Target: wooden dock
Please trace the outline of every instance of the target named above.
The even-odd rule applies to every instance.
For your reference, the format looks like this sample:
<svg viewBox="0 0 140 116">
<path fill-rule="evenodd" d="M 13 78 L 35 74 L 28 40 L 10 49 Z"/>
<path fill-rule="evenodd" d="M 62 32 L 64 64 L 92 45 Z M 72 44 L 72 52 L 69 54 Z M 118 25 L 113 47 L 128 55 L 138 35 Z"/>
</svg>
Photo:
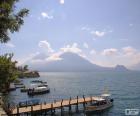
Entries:
<svg viewBox="0 0 140 116">
<path fill-rule="evenodd" d="M 76 98 L 72 99 L 71 98 L 69 99 L 58 101 L 51 103 L 45 103 L 45 102 L 38 105 L 23 107 L 19 107 L 17 106 L 11 109 L 9 109 L 9 112 L 8 112 L 10 116 L 13 115 L 27 114 L 27 115 L 29 114 L 34 115 L 32 114 L 37 114 L 39 111 L 39 113 L 41 112 L 47 114 L 49 111 L 51 115 L 54 115 L 55 114 L 55 110 L 58 109 L 62 110 L 61 111 L 61 114 L 63 114 L 64 107 L 68 107 L 70 113 L 72 109 L 72 105 L 73 107 L 75 104 L 76 108 L 76 113 L 78 110 L 78 105 L 83 104 L 83 108 L 84 110 L 87 103 L 91 103 L 101 97 L 94 96 L 86 97 L 85 98 L 84 94 L 82 98 L 80 98 L 77 96 Z"/>
</svg>

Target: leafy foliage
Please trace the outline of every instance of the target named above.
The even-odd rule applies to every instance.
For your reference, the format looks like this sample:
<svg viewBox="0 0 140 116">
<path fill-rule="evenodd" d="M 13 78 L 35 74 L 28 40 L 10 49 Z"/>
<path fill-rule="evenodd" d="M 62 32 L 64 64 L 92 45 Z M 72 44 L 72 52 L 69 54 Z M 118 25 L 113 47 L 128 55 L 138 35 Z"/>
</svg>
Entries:
<svg viewBox="0 0 140 116">
<path fill-rule="evenodd" d="M 13 54 L 6 54 L 2 56 L 0 56 L 0 89 L 5 89 L 3 90 L 8 89 L 10 82 L 12 82 L 16 79 L 17 75 L 17 70 L 16 65 L 17 61 L 12 61 Z"/>
<path fill-rule="evenodd" d="M 25 9 L 21 9 L 19 12 L 15 13 L 15 8 L 16 8 L 15 6 L 16 2 L 20 1 L 18 0 L 0 0 L 0 41 L 1 43 L 5 43 L 9 41 L 10 40 L 9 33 L 9 32 L 13 33 L 19 31 L 19 30 L 21 26 L 21 24 L 22 26 L 24 22 L 23 18 L 28 15 L 29 10 L 24 8 Z"/>
<path fill-rule="evenodd" d="M 29 10 L 24 8 L 19 11 L 14 10 L 16 9 L 15 4 L 20 0 L 0 0 L 0 43 L 5 43 L 9 41 L 10 40 L 9 33 L 11 33 L 18 32 L 22 24 L 23 26 L 24 22 L 23 18 L 28 15 Z M 0 90 L 5 90 L 9 88 L 9 84 L 15 80 L 18 75 L 18 72 L 16 66 L 17 61 L 12 61 L 13 54 L 5 54 L 0 56 Z M 26 67 L 25 67 L 26 69 L 28 68 Z"/>
</svg>

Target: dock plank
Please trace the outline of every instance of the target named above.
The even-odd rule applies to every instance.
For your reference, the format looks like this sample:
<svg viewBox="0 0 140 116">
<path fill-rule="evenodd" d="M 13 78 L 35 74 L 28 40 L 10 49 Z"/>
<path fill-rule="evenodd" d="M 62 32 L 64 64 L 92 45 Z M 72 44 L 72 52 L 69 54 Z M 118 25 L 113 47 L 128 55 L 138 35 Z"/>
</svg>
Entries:
<svg viewBox="0 0 140 116">
<path fill-rule="evenodd" d="M 32 112 L 37 111 L 44 110 L 48 110 L 55 109 L 68 106 L 71 105 L 76 105 L 77 104 L 77 100 L 78 100 L 78 104 L 81 104 L 85 102 L 85 103 L 90 102 L 91 102 L 91 99 L 93 101 L 97 99 L 97 98 L 101 98 L 99 97 L 94 96 L 90 97 L 85 97 L 85 101 L 84 98 L 80 98 L 76 99 L 77 98 L 71 99 L 71 102 L 70 99 L 64 100 L 63 99 L 63 103 L 62 101 L 58 101 L 53 103 L 48 103 L 39 105 L 35 105 L 31 107 L 33 108 L 30 107 L 32 106 L 22 107 L 21 107 L 17 110 L 17 107 L 12 110 L 11 114 L 17 114 L 18 112 L 16 111 L 20 110 L 19 111 L 19 114 L 24 113 L 31 112 L 32 109 L 32 111 Z M 60 104 L 62 103 L 62 105 Z"/>
</svg>

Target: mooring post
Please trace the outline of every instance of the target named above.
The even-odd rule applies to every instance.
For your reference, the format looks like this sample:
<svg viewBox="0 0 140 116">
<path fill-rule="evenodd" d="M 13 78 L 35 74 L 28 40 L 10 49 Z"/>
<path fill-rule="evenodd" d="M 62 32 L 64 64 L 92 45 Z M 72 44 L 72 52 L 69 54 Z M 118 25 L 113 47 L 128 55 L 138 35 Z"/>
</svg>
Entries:
<svg viewBox="0 0 140 116">
<path fill-rule="evenodd" d="M 31 104 L 31 116 L 33 116 L 33 106 Z"/>
<path fill-rule="evenodd" d="M 92 105 L 92 95 L 90 95 L 91 102 L 90 102 Z"/>
<path fill-rule="evenodd" d="M 17 104 L 17 116 L 19 116 L 19 106 Z"/>
<path fill-rule="evenodd" d="M 76 111 L 78 114 L 78 95 L 77 97 L 77 102 L 76 107 Z"/>
<path fill-rule="evenodd" d="M 55 115 L 55 108 L 53 108 L 53 112 Z M 54 104 L 56 104 L 56 100 L 54 100 Z"/>
<path fill-rule="evenodd" d="M 53 102 L 51 105 L 51 116 L 53 116 Z"/>
<path fill-rule="evenodd" d="M 85 112 L 85 96 L 83 95 L 84 102 L 83 103 L 83 108 Z"/>
<path fill-rule="evenodd" d="M 69 103 L 69 115 L 71 112 L 71 98 L 70 96 Z"/>
<path fill-rule="evenodd" d="M 40 110 L 42 110 L 42 103 L 40 103 Z"/>
<path fill-rule="evenodd" d="M 40 110 L 39 114 L 42 115 L 42 103 L 40 103 Z"/>
<path fill-rule="evenodd" d="M 61 105 L 61 116 L 63 116 L 63 100 L 62 98 Z"/>
</svg>

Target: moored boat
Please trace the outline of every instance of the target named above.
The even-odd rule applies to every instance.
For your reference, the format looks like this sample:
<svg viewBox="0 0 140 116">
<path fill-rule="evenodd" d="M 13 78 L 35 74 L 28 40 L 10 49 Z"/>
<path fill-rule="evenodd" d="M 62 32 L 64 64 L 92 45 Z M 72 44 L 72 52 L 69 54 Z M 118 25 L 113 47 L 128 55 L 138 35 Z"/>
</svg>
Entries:
<svg viewBox="0 0 140 116">
<path fill-rule="evenodd" d="M 19 102 L 18 106 L 19 104 L 19 107 L 24 107 L 28 106 L 37 105 L 41 102 L 40 101 L 39 99 L 33 99 L 31 100 L 23 101 Z"/>
<path fill-rule="evenodd" d="M 40 85 L 32 89 L 29 89 L 28 91 L 28 95 L 35 95 L 40 94 L 49 93 L 50 92 L 50 88 L 46 85 L 47 86 L 42 85 Z"/>
<path fill-rule="evenodd" d="M 29 88 L 21 88 L 20 91 L 23 92 L 28 92 Z"/>
<path fill-rule="evenodd" d="M 11 91 L 16 90 L 16 85 L 15 87 L 14 83 L 10 83 L 9 89 L 7 90 Z"/>
<path fill-rule="evenodd" d="M 98 98 L 97 96 L 96 100 L 95 98 L 92 104 L 88 106 L 86 106 L 86 113 L 95 112 L 100 112 L 105 110 L 113 106 L 113 102 L 114 100 L 108 96 L 111 96 L 108 94 L 103 94 L 102 96 Z"/>
</svg>

